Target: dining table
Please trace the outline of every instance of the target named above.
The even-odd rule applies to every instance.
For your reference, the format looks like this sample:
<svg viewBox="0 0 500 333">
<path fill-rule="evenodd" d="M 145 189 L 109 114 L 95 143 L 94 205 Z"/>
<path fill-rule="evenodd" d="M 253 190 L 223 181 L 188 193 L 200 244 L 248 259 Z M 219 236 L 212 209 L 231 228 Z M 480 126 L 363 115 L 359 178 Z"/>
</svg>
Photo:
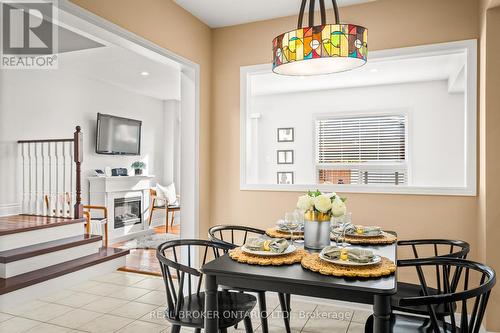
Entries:
<svg viewBox="0 0 500 333">
<path fill-rule="evenodd" d="M 268 291 L 358 303 L 369 304 L 373 305 L 374 327 L 374 333 L 391 332 L 391 296 L 397 292 L 397 282 L 396 273 L 389 276 L 377 278 L 348 278 L 323 275 L 303 268 L 300 263 L 278 266 L 269 266 L 251 265 L 235 261 L 225 254 L 202 266 L 201 270 L 205 276 L 205 318 L 204 324 L 205 332 L 212 333 L 218 333 L 218 286 L 226 286 L 236 288 L 251 288 L 257 290 Z M 388 245 L 379 245 L 359 246 L 391 260 L 395 263 L 397 258 L 397 244 L 393 243 Z M 302 246 L 296 242 L 297 247 Z"/>
</svg>

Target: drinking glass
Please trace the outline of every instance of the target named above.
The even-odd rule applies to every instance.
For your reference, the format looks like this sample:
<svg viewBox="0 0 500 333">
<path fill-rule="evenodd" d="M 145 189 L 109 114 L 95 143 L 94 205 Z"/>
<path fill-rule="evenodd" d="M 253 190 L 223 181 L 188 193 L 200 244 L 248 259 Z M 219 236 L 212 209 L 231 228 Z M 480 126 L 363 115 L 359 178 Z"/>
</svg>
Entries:
<svg viewBox="0 0 500 333">
<path fill-rule="evenodd" d="M 298 218 L 296 213 L 294 212 L 290 212 L 285 214 L 285 216 L 283 226 L 285 228 L 290 232 L 291 236 L 291 245 L 295 244 L 294 243 L 294 234 L 292 233 L 298 229 L 299 225 L 297 219 Z"/>
<path fill-rule="evenodd" d="M 347 247 L 351 245 L 345 241 L 345 237 L 346 231 L 350 225 L 351 227 L 352 225 L 352 214 L 351 212 L 347 212 L 346 214 L 341 217 L 337 218 L 334 218 L 336 223 L 332 225 L 333 230 L 335 231 L 334 233 L 335 237 L 336 245 L 342 247 Z"/>
<path fill-rule="evenodd" d="M 297 232 L 297 237 L 295 240 L 295 242 L 300 243 L 304 243 L 303 237 L 300 237 L 300 234 L 301 230 L 303 234 L 304 229 L 304 212 L 301 211 L 297 209 L 294 211 L 297 217 L 297 222 L 298 226 L 296 230 Z"/>
</svg>

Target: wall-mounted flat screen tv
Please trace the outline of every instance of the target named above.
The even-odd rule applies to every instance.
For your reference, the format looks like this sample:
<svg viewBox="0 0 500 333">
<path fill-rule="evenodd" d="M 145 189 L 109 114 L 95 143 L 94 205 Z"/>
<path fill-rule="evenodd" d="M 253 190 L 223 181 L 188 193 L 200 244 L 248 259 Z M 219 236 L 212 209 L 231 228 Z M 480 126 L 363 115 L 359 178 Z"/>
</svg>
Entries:
<svg viewBox="0 0 500 333">
<path fill-rule="evenodd" d="M 98 113 L 97 118 L 96 145 L 96 153 L 100 154 L 119 155 L 140 155 L 141 129 L 142 123 L 141 121 L 104 114 Z"/>
</svg>

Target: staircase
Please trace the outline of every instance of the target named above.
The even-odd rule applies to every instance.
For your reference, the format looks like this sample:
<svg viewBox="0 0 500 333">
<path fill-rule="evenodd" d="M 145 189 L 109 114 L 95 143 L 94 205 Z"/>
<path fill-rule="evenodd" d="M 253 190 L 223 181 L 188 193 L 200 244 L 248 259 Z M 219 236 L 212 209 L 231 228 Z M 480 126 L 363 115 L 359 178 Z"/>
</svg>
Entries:
<svg viewBox="0 0 500 333">
<path fill-rule="evenodd" d="M 84 219 L 78 219 L 21 215 L 12 216 L 0 217 L 0 310 L 38 297 L 61 288 L 87 280 L 94 276 L 105 274 L 125 265 L 125 257 L 130 251 L 119 249 L 102 247 L 102 236 L 84 234 Z"/>
</svg>

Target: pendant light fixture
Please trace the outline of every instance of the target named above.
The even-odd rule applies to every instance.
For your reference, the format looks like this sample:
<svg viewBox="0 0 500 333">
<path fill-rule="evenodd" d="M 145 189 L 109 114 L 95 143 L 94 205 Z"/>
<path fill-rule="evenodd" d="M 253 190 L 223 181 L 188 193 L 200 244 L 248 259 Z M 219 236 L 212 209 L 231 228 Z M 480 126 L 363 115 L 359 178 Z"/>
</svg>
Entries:
<svg viewBox="0 0 500 333">
<path fill-rule="evenodd" d="M 349 24 L 340 24 L 339 12 L 336 0 L 333 0 L 333 8 L 335 16 L 335 24 L 326 24 L 326 13 L 324 0 L 319 0 L 321 16 L 321 25 L 314 26 L 315 0 L 309 0 L 309 27 L 302 27 L 305 8 L 308 0 L 302 0 L 298 20 L 297 29 L 279 35 L 273 41 L 273 72 L 284 75 L 317 75 L 328 74 L 350 70 L 365 65 L 367 58 L 367 29 L 361 26 Z"/>
</svg>

